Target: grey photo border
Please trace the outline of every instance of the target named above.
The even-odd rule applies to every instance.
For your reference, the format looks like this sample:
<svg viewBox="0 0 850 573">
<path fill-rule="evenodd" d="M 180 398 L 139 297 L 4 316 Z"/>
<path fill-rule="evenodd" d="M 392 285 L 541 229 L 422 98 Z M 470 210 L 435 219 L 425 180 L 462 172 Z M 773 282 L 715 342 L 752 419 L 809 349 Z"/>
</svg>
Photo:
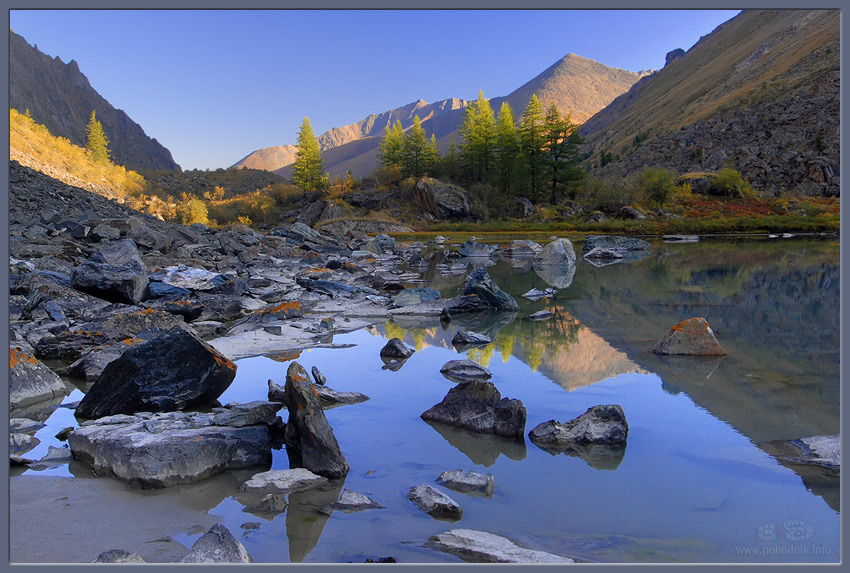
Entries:
<svg viewBox="0 0 850 573">
<path fill-rule="evenodd" d="M 306 9 L 570 9 L 681 9 L 686 6 L 679 0 L 646 0 L 636 3 L 625 0 L 525 0 L 441 0 L 419 1 L 365 0 L 252 0 L 246 4 L 225 0 L 138 0 L 129 2 L 102 0 L 1 0 L 8 29 L 10 10 L 22 9 Z M 748 0 L 744 3 L 712 0 L 703 0 L 695 6 L 687 5 L 687 9 L 795 9 L 843 9 L 847 0 L 821 0 L 814 5 L 796 0 Z M 0 563 L 0 570 L 5 571 L 7 567 L 24 567 L 47 571 L 57 567 L 88 565 L 82 564 L 48 565 L 9 564 L 9 487 L 2 496 L 3 518 L 0 522 L 0 538 L 2 538 L 5 558 Z M 398 564 L 408 569 L 427 571 L 432 569 L 449 570 L 460 567 L 510 567 L 514 569 L 560 567 L 547 565 Z M 716 564 L 663 565 L 667 571 L 696 567 L 713 569 L 786 567 L 802 569 L 808 565 Z M 8 293 L 9 285 L 8 268 L 4 263 L 0 268 L 0 279 L 5 290 L 5 303 L 0 306 L 0 315 L 5 323 L 9 323 Z M 285 564 L 284 567 L 307 568 L 322 570 L 343 566 L 368 567 L 393 567 L 390 565 L 339 564 Z M 8 176 L 2 179 L 2 196 L 5 204 L 0 213 L 3 228 L 9 228 L 9 185 Z M 5 55 L 0 62 L 2 69 L 3 94 L 8 103 L 8 39 L 4 46 Z M 653 567 L 657 564 L 586 564 L 567 567 L 592 567 L 596 569 L 609 570 L 619 567 Z M 132 565 L 144 569 L 178 567 L 172 564 Z M 8 401 L 8 370 L 4 369 L 2 393 Z M 9 251 L 8 232 L 0 237 L 0 242 L 7 257 Z M 242 568 L 261 566 L 282 566 L 278 564 L 254 564 L 222 566 Z M 841 39 L 846 37 L 847 20 L 842 13 L 841 24 Z M 840 349 L 842 358 L 846 357 L 846 339 L 841 335 Z M 842 307 L 840 311 L 840 329 L 843 334 L 846 313 Z M 841 138 L 842 159 L 844 155 L 845 128 L 842 120 Z M 9 330 L 3 327 L 0 331 L 4 341 L 8 342 Z M 847 406 L 842 400 L 841 433 Z M 845 238 L 845 230 L 842 224 L 840 235 L 842 245 Z M 843 252 L 840 257 L 843 268 L 848 255 Z M 845 284 L 842 277 L 840 291 L 843 298 Z M 8 116 L 3 114 L 4 125 L 8 129 Z M 819 565 L 826 567 L 840 566 L 840 563 Z M 839 377 L 844 381 L 842 360 Z M 841 99 L 844 100 L 845 89 L 842 81 Z M 4 423 L 8 421 L 8 410 L 4 410 Z M 841 55 L 842 63 L 845 50 L 842 40 Z M 7 483 L 10 476 L 5 466 L 4 470 Z M 111 569 L 121 565 L 101 565 Z M 841 526 L 842 542 L 844 529 L 842 519 Z M 6 441 L 0 440 L 6 452 Z M 841 173 L 842 181 L 844 170 L 842 161 Z"/>
</svg>

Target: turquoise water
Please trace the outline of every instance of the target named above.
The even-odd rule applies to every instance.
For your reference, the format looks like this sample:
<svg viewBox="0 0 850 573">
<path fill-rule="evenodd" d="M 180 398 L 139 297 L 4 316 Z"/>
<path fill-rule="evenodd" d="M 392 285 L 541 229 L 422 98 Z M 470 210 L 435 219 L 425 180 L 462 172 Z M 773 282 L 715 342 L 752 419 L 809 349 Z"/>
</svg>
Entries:
<svg viewBox="0 0 850 573">
<path fill-rule="evenodd" d="M 839 562 L 840 545 L 837 483 L 794 472 L 760 448 L 762 442 L 839 432 L 838 240 L 796 240 L 782 241 L 711 241 L 679 245 L 654 243 L 650 255 L 638 261 L 597 268 L 580 259 L 573 282 L 550 299 L 533 302 L 519 296 L 531 288 L 547 288 L 543 276 L 499 262 L 486 270 L 522 304 L 517 316 L 460 317 L 445 326 L 436 321 L 405 319 L 334 337 L 334 343 L 355 345 L 349 348 L 304 350 L 296 359 L 304 368 L 319 367 L 334 390 L 364 392 L 371 400 L 325 411 L 352 471 L 329 490 L 290 495 L 287 511 L 273 518 L 243 512 L 250 499 L 239 493 L 209 500 L 210 512 L 236 533 L 256 562 L 357 562 L 391 556 L 401 562 L 459 562 L 459 558 L 422 547 L 429 536 L 458 527 L 491 531 L 528 547 L 596 562 Z M 528 440 L 517 442 L 427 424 L 418 416 L 443 398 L 453 384 L 438 373 L 444 363 L 460 357 L 449 343 L 458 326 L 495 337 L 494 344 L 462 353 L 488 367 L 502 396 L 521 399 L 528 412 L 526 431 L 549 419 L 568 421 L 596 404 L 621 404 L 630 427 L 625 453 L 596 459 L 546 453 Z M 705 316 L 729 355 L 720 359 L 656 357 L 648 348 L 674 324 L 691 316 Z M 261 357 L 239 360 L 236 380 L 219 400 L 223 403 L 266 399 L 268 378 L 282 385 L 289 362 Z M 463 506 L 463 518 L 456 522 L 434 520 L 404 497 L 411 486 L 432 483 Z M 440 473 L 454 468 L 494 474 L 495 494 L 489 499 L 445 490 L 434 482 Z M 334 500 L 343 487 L 367 494 L 386 509 L 326 516 L 314 510 Z M 418 350 L 396 373 L 382 368 L 379 350 L 394 335 Z M 428 282 L 449 297 L 461 290 L 464 276 L 442 276 L 433 267 Z M 59 408 L 38 437 L 74 423 L 69 410 Z M 545 307 L 556 314 L 549 322 L 530 322 L 523 317 Z M 289 468 L 285 450 L 274 451 L 273 469 Z M 785 532 L 802 523 L 805 539 Z M 767 540 L 766 526 L 778 526 L 779 535 Z M 187 534 L 179 540 L 189 546 L 199 536 Z M 242 530 L 244 522 L 259 523 L 258 529 Z M 83 396 L 76 390 L 65 402 Z"/>
</svg>

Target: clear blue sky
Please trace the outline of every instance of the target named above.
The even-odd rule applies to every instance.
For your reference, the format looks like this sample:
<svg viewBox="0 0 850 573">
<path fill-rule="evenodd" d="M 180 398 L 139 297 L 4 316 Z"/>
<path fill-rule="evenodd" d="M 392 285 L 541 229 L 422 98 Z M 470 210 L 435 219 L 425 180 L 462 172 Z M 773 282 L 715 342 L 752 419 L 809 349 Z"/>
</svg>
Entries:
<svg viewBox="0 0 850 573">
<path fill-rule="evenodd" d="M 115 107 L 123 110 L 170 151 L 183 169 L 227 167 L 258 148 L 293 143 L 304 116 L 308 116 L 317 134 L 420 99 L 432 102 L 451 97 L 473 100 L 481 89 L 487 98 L 507 95 L 570 52 L 614 67 L 633 71 L 663 68 L 666 53 L 676 48 L 688 49 L 702 37 L 739 12 L 730 10 L 635 11 L 613 10 L 479 11 L 331 10 L 229 11 L 143 10 L 10 10 L 10 28 L 45 53 L 66 63 L 75 59 L 93 87 Z"/>
</svg>

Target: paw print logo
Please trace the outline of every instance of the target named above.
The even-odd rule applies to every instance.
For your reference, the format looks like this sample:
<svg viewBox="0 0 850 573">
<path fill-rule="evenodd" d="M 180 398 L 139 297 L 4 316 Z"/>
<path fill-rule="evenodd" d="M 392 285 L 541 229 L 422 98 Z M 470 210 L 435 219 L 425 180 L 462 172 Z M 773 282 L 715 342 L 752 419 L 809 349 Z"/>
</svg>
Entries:
<svg viewBox="0 0 850 573">
<path fill-rule="evenodd" d="M 783 523 L 784 533 L 785 538 L 791 541 L 802 541 L 813 536 L 813 529 L 811 525 L 801 520 L 788 520 Z"/>
<path fill-rule="evenodd" d="M 765 541 L 770 541 L 775 540 L 778 538 L 776 524 L 774 523 L 765 523 L 758 526 L 757 534 L 760 540 Z"/>
</svg>

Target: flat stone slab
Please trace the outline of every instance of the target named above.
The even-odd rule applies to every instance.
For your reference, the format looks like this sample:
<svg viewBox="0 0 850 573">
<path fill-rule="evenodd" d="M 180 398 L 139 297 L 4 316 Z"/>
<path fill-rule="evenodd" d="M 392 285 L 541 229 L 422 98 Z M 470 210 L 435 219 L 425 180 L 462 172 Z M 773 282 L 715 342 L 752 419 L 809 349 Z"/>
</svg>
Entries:
<svg viewBox="0 0 850 573">
<path fill-rule="evenodd" d="M 240 486 L 239 490 L 244 492 L 286 494 L 304 491 L 327 484 L 329 479 L 315 474 L 304 468 L 295 468 L 286 470 L 273 470 L 256 474 Z"/>
<path fill-rule="evenodd" d="M 437 481 L 444 486 L 455 491 L 471 494 L 476 494 L 488 497 L 491 497 L 494 491 L 494 480 L 492 474 L 483 474 L 472 471 L 466 471 L 459 469 L 442 472 Z"/>
<path fill-rule="evenodd" d="M 154 414 L 144 412 L 137 415 L 115 415 L 85 422 L 67 437 L 74 458 L 90 463 L 98 475 L 112 476 L 147 487 L 162 487 L 195 482 L 225 470 L 267 467 L 272 463 L 268 427 L 264 425 L 236 427 L 216 425 L 216 418 L 223 419 L 221 413 L 194 413 L 174 412 Z"/>
<path fill-rule="evenodd" d="M 406 496 L 417 505 L 421 510 L 435 518 L 455 521 L 461 518 L 463 511 L 460 505 L 448 496 L 433 487 L 429 485 L 419 485 L 411 488 Z"/>
<path fill-rule="evenodd" d="M 488 532 L 466 529 L 455 529 L 430 537 L 425 546 L 456 555 L 465 561 L 475 563 L 575 563 L 573 559 L 541 551 L 523 548 L 506 538 Z"/>
</svg>

